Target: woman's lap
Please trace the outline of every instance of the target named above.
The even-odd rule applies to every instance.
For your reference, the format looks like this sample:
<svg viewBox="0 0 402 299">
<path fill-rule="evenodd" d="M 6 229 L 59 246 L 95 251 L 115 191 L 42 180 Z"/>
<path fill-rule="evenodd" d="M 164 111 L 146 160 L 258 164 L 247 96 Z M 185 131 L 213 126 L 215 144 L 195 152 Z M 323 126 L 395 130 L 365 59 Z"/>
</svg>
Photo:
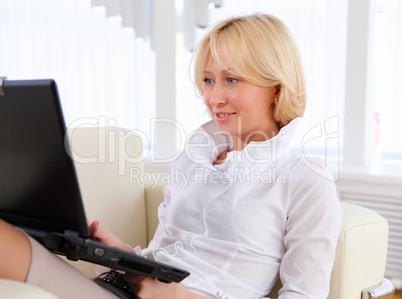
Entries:
<svg viewBox="0 0 402 299">
<path fill-rule="evenodd" d="M 27 235 L 30 242 L 32 252 L 31 263 L 26 282 L 33 285 L 37 286 L 50 292 L 61 298 L 87 298 L 112 299 L 119 298 L 103 288 L 76 269 L 71 265 L 64 261 L 54 254 L 50 252 L 35 240 Z"/>
</svg>

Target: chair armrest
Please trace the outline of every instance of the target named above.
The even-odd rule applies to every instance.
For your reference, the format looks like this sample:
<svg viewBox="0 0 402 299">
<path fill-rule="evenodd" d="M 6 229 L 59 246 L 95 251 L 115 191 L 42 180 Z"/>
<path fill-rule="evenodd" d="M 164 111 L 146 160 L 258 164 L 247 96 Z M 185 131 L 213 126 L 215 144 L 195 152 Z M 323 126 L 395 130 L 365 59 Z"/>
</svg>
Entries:
<svg viewBox="0 0 402 299">
<path fill-rule="evenodd" d="M 342 203 L 343 213 L 342 227 L 336 250 L 336 256 L 331 278 L 331 290 L 329 299 L 352 298 L 361 298 L 362 294 L 362 290 L 381 284 L 385 270 L 388 240 L 388 223 L 384 218 L 374 211 L 360 206 L 346 203 Z"/>
<path fill-rule="evenodd" d="M 328 299 L 373 299 L 380 298 L 384 299 L 389 297 L 378 297 L 378 292 L 377 288 L 382 285 L 383 277 L 385 269 L 388 239 L 388 224 L 386 220 L 377 213 L 369 209 L 355 205 L 341 202 L 343 211 L 342 227 L 336 250 L 336 256 L 331 276 L 331 280 L 330 293 Z M 279 280 L 271 292 L 267 297 L 277 298 L 281 284 Z"/>
<path fill-rule="evenodd" d="M 381 284 L 373 288 L 370 288 L 362 291 L 362 299 L 390 299 L 393 295 L 395 291 L 395 289 L 393 285 L 388 279 L 384 278 L 383 279 L 381 283 Z"/>
</svg>

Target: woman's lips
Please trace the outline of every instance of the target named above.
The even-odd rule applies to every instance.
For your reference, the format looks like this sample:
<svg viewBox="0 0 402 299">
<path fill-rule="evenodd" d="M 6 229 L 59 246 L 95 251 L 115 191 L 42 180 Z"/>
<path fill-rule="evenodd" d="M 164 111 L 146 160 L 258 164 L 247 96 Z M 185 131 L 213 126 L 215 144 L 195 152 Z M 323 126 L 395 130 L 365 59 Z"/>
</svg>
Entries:
<svg viewBox="0 0 402 299">
<path fill-rule="evenodd" d="M 219 122 L 225 122 L 232 118 L 237 114 L 235 113 L 229 112 L 231 113 L 225 112 L 218 112 L 216 113 L 215 114 L 215 120 Z"/>
</svg>

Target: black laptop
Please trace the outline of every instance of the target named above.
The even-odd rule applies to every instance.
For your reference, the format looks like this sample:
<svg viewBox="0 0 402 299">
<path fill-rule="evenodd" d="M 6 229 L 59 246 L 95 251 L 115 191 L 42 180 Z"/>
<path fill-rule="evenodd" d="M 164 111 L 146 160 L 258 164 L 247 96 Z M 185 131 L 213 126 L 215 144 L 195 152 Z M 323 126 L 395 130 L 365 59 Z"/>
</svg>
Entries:
<svg viewBox="0 0 402 299">
<path fill-rule="evenodd" d="M 24 230 L 51 251 L 63 255 L 72 260 L 83 260 L 144 276 L 153 277 L 166 282 L 179 282 L 190 274 L 186 271 L 182 270 L 107 246 L 90 239 L 90 233 L 87 223 L 73 161 L 65 149 L 70 150 L 69 145 L 65 146 L 65 138 L 66 128 L 55 82 L 51 80 L 4 81 L 0 78 L 0 218 Z"/>
</svg>

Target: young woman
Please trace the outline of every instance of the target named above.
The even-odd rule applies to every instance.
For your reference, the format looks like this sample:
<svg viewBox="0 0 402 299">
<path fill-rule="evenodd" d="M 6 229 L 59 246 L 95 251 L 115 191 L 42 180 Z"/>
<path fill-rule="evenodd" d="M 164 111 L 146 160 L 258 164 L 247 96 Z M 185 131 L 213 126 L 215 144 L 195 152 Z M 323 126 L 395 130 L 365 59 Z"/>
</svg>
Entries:
<svg viewBox="0 0 402 299">
<path fill-rule="evenodd" d="M 334 185 L 328 178 L 331 173 L 313 171 L 296 155 L 291 152 L 289 145 L 299 117 L 303 115 L 305 107 L 305 88 L 303 72 L 297 48 L 287 27 L 278 19 L 270 15 L 257 14 L 250 16 L 228 19 L 217 24 L 202 40 L 195 52 L 195 82 L 213 119 L 198 129 L 189 139 L 182 154 L 172 165 L 173 171 L 186 175 L 186 183 L 172 181 L 166 192 L 165 199 L 159 209 L 159 227 L 147 249 L 131 249 L 95 221 L 90 224 L 92 236 L 103 243 L 188 270 L 192 274 L 180 283 L 165 284 L 154 279 L 125 274 L 125 279 L 140 298 L 260 298 L 267 295 L 279 277 L 283 285 L 279 298 L 326 298 L 329 291 L 329 284 L 341 222 L 341 210 Z M 77 271 L 48 252 L 33 240 L 4 222 L 0 222 L 0 276 L 36 284 L 64 298 L 75 296 L 79 298 L 115 298 L 113 294 L 83 276 Z"/>
</svg>

